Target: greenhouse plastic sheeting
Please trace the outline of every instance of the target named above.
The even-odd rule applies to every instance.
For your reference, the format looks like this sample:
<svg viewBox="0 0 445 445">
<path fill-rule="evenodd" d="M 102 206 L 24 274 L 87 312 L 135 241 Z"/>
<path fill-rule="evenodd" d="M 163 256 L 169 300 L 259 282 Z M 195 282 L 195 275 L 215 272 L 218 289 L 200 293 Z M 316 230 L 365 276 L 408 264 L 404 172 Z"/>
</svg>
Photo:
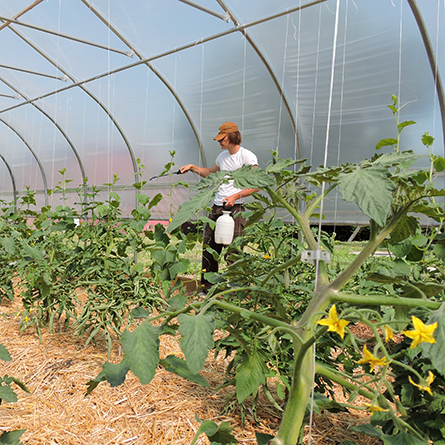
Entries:
<svg viewBox="0 0 445 445">
<path fill-rule="evenodd" d="M 63 168 L 70 187 L 84 183 L 101 186 L 119 178 L 115 188 L 122 196 L 123 212 L 128 215 L 135 204 L 134 184 L 140 159 L 142 179 L 147 180 L 144 191 L 151 196 L 161 191 L 166 197 L 153 211 L 153 219 L 168 219 L 171 211 L 188 199 L 190 191 L 183 186 L 170 193 L 170 177 L 147 181 L 162 172 L 174 152 L 175 168 L 188 163 L 211 167 L 221 147 L 213 138 L 224 121 L 237 122 L 244 139 L 242 145 L 257 153 L 261 168 L 271 162 L 271 150 L 278 149 L 280 158 L 304 158 L 313 166 L 358 162 L 375 154 L 378 140 L 397 136 L 396 120 L 388 106 L 395 94 L 403 106 L 398 119 L 417 121 L 402 133 L 401 149 L 428 154 L 420 139 L 426 131 L 435 138 L 432 153 L 444 156 L 443 107 L 444 101 L 440 75 L 445 71 L 445 0 L 331 0 L 325 1 L 271 0 L 69 0 L 0 0 L 0 170 L 0 198 L 7 201 L 29 189 L 37 191 L 38 205 L 61 203 L 61 193 L 48 194 L 61 182 Z M 326 222 L 361 223 L 361 217 L 356 208 L 334 197 L 324 203 Z M 199 178 L 190 173 L 179 178 L 194 184 Z M 66 200 L 73 205 L 78 199 L 75 193 L 67 193 Z"/>
</svg>

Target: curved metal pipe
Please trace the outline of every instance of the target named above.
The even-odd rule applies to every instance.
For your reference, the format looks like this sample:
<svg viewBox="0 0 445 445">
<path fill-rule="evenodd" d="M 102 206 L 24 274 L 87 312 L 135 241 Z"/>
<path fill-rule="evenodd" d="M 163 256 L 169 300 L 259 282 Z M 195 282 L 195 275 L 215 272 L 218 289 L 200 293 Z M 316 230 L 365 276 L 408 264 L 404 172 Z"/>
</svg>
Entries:
<svg viewBox="0 0 445 445">
<path fill-rule="evenodd" d="M 105 105 L 88 90 L 84 84 L 78 82 L 63 68 L 39 48 L 37 47 L 18 31 L 11 26 L 10 29 L 49 62 L 59 70 L 72 81 L 75 85 L 80 87 L 88 96 L 102 108 L 114 125 L 120 134 L 130 154 L 131 159 L 134 172 L 136 176 L 137 180 L 139 180 L 139 173 L 136 158 L 130 143 L 127 137 L 115 118 Z M 74 145 L 65 134 L 62 130 L 59 124 L 55 124 L 66 138 L 74 152 L 79 164 L 82 173 L 82 177 L 85 182 L 86 179 L 85 170 L 81 158 Z M 35 100 L 30 102 L 48 117 L 49 116 L 42 108 L 35 104 Z M 55 119 L 51 118 L 50 119 L 55 123 Z"/>
<path fill-rule="evenodd" d="M 172 86 L 162 75 L 142 54 L 139 50 L 135 47 L 94 7 L 86 0 L 81 0 L 88 8 L 92 12 L 126 45 L 131 49 L 134 53 L 154 74 L 165 85 L 177 102 L 184 114 L 191 127 L 197 141 L 200 152 L 203 167 L 207 166 L 205 155 L 203 148 L 203 143 L 196 125 L 186 106 Z"/>
<path fill-rule="evenodd" d="M 9 128 L 19 137 L 29 150 L 35 159 L 39 167 L 42 177 L 44 189 L 45 203 L 45 205 L 48 205 L 48 194 L 47 179 L 46 174 L 38 156 L 37 155 L 26 140 L 25 140 L 24 136 L 19 133 L 19 132 L 3 119 L 1 118 L 0 117 L 0 122 L 1 122 Z"/>
<path fill-rule="evenodd" d="M 86 176 L 84 166 L 79 154 L 74 144 L 69 137 L 55 119 L 47 112 L 35 103 L 26 98 L 26 96 L 2 77 L 0 77 L 0 81 L 1 81 L 10 88 L 25 99 L 48 119 L 52 122 L 62 135 L 65 139 L 72 150 L 78 162 L 82 177 L 85 182 Z"/>
<path fill-rule="evenodd" d="M 444 142 L 444 153 L 445 151 L 445 95 L 439 69 L 435 55 L 433 46 L 428 33 L 427 28 L 420 11 L 415 0 L 407 0 L 412 11 L 420 31 L 425 47 L 432 72 L 435 84 L 439 102 L 439 106 L 441 114 L 443 136 Z"/>
<path fill-rule="evenodd" d="M 0 154 L 0 158 L 2 159 L 5 164 L 10 176 L 13 188 L 14 206 L 15 209 L 17 209 L 17 201 L 18 195 L 17 191 L 16 182 L 13 172 L 10 166 L 2 154 Z"/>
</svg>

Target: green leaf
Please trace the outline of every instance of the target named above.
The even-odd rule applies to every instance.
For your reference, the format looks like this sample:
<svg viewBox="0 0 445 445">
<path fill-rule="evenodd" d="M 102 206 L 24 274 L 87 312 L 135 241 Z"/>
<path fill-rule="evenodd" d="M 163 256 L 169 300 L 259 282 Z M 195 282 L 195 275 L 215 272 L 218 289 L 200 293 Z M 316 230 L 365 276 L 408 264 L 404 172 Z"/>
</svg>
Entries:
<svg viewBox="0 0 445 445">
<path fill-rule="evenodd" d="M 445 286 L 435 283 L 410 282 L 410 285 L 402 286 L 402 296 L 408 298 L 417 298 L 421 299 L 425 296 L 428 298 L 435 296 L 439 294 L 445 290 Z"/>
<path fill-rule="evenodd" d="M 172 280 L 176 278 L 177 276 L 187 272 L 188 269 L 190 265 L 190 261 L 188 259 L 182 258 L 183 259 L 178 259 L 169 269 L 170 279 Z"/>
<path fill-rule="evenodd" d="M 10 354 L 4 345 L 0 344 L 0 360 L 7 361 L 11 361 L 12 359 Z"/>
<path fill-rule="evenodd" d="M 434 161 L 433 163 L 434 167 L 437 172 L 441 172 L 445 170 L 445 159 L 442 157 L 438 156 Z"/>
<path fill-rule="evenodd" d="M 235 437 L 231 434 L 234 428 L 230 427 L 230 423 L 226 422 L 222 422 L 218 427 L 217 431 L 211 435 L 207 434 L 210 441 L 211 441 L 211 445 L 228 445 L 237 444 L 238 442 Z"/>
<path fill-rule="evenodd" d="M 410 151 L 405 151 L 401 152 L 392 152 L 383 154 L 378 157 L 373 163 L 378 164 L 385 167 L 390 167 L 395 166 L 399 167 L 404 170 L 408 169 L 412 164 L 418 160 L 421 156 Z"/>
<path fill-rule="evenodd" d="M 402 258 L 409 254 L 410 251 L 412 247 L 412 242 L 408 239 L 406 239 L 394 245 L 389 243 L 388 247 L 389 251 L 394 254 L 397 258 Z"/>
<path fill-rule="evenodd" d="M 148 209 L 152 209 L 150 208 L 154 207 L 160 203 L 158 202 L 161 202 L 163 198 L 162 194 L 158 193 L 153 197 L 148 206 Z"/>
<path fill-rule="evenodd" d="M 126 378 L 126 374 L 130 369 L 124 358 L 120 363 L 116 364 L 112 364 L 108 362 L 104 363 L 102 368 L 105 375 L 106 379 L 111 386 L 114 387 L 118 386 L 124 383 Z"/>
<path fill-rule="evenodd" d="M 142 307 L 139 306 L 134 308 L 131 311 L 131 316 L 136 319 L 142 318 L 146 319 L 147 317 L 148 319 L 151 313 L 150 312 L 150 311 Z"/>
<path fill-rule="evenodd" d="M 138 193 L 137 195 L 136 193 L 136 198 L 139 203 L 143 206 L 144 206 L 150 202 L 150 197 L 147 195 L 142 194 Z"/>
<path fill-rule="evenodd" d="M 168 227 L 168 231 L 170 232 L 176 229 L 196 215 L 199 211 L 208 206 L 214 196 L 216 192 L 216 189 L 209 189 L 207 190 L 203 190 L 195 195 L 190 199 L 181 205 L 178 211 L 170 223 Z"/>
<path fill-rule="evenodd" d="M 445 245 L 441 243 L 439 243 L 435 245 L 433 249 L 433 253 L 440 259 L 443 261 L 445 261 Z"/>
<path fill-rule="evenodd" d="M 180 346 L 182 351 L 184 352 L 187 364 L 192 373 L 197 373 L 204 365 L 206 359 L 207 359 L 209 350 L 213 348 L 213 337 L 214 325 L 212 316 L 200 314 L 195 315 L 182 314 L 178 316 L 178 322 L 181 324 L 178 330 L 181 335 Z"/>
<path fill-rule="evenodd" d="M 440 374 L 445 377 L 445 309 L 443 304 L 441 308 L 431 313 L 427 323 L 428 324 L 438 323 L 437 327 L 433 333 L 436 343 L 431 344 L 429 343 L 421 343 L 420 346 L 423 352 L 423 357 L 430 359 L 433 365 Z"/>
<path fill-rule="evenodd" d="M 396 244 L 402 241 L 411 236 L 415 236 L 416 232 L 419 227 L 418 219 L 412 216 L 405 215 L 400 221 L 395 228 L 391 234 L 391 243 Z"/>
<path fill-rule="evenodd" d="M 405 121 L 399 124 L 398 125 L 399 132 L 400 132 L 405 128 L 408 126 L 410 126 L 416 124 L 416 122 L 414 121 Z"/>
<path fill-rule="evenodd" d="M 212 445 L 228 445 L 237 444 L 238 442 L 234 436 L 231 433 L 233 430 L 228 422 L 222 422 L 219 426 L 214 422 L 210 420 L 207 420 L 202 422 L 193 440 L 190 445 L 194 445 L 201 434 L 205 433 L 208 437 Z M 201 419 L 196 419 L 199 421 Z"/>
<path fill-rule="evenodd" d="M 20 442 L 20 439 L 26 430 L 27 429 L 20 429 L 22 430 L 18 430 L 7 432 L 3 432 L 0 436 L 0 445 L 22 445 L 22 442 Z"/>
<path fill-rule="evenodd" d="M 359 425 L 351 427 L 350 429 L 351 431 L 360 433 L 368 435 L 374 437 L 382 438 L 383 434 L 384 435 L 381 429 L 377 427 L 370 424 L 362 424 L 364 425 Z"/>
<path fill-rule="evenodd" d="M 381 283 L 389 284 L 396 283 L 400 283 L 402 279 L 400 278 L 402 277 L 398 277 L 387 275 L 380 273 L 372 273 L 367 276 L 368 280 Z"/>
<path fill-rule="evenodd" d="M 258 167 L 254 167 L 245 165 L 241 168 L 235 171 L 231 172 L 226 172 L 234 179 L 234 183 L 235 187 L 242 189 L 261 189 L 275 185 L 275 180 L 267 174 L 262 169 Z"/>
<path fill-rule="evenodd" d="M 250 395 L 256 396 L 259 386 L 266 383 L 266 378 L 267 370 L 264 361 L 259 354 L 256 349 L 252 353 L 248 355 L 245 353 L 237 371 L 235 378 L 236 382 L 236 389 L 238 402 L 241 403 Z"/>
<path fill-rule="evenodd" d="M 161 365 L 168 371 L 180 376 L 190 381 L 198 384 L 205 387 L 210 386 L 206 379 L 198 373 L 192 373 L 189 368 L 185 361 L 173 355 L 168 355 L 165 359 L 161 359 L 159 363 Z"/>
<path fill-rule="evenodd" d="M 12 237 L 2 237 L 0 241 L 2 246 L 8 254 L 12 255 L 15 254 L 15 239 Z"/>
<path fill-rule="evenodd" d="M 96 378 L 89 380 L 86 385 L 87 385 L 87 390 L 85 396 L 87 396 L 92 393 L 92 392 L 101 382 L 106 381 L 106 376 L 104 371 L 101 371 Z"/>
<path fill-rule="evenodd" d="M 160 329 L 151 325 L 147 320 L 131 332 L 125 330 L 121 338 L 122 346 L 125 356 L 125 360 L 131 370 L 139 379 L 142 384 L 148 384 L 154 377 L 159 360 L 159 335 Z"/>
<path fill-rule="evenodd" d="M 394 184 L 388 177 L 388 170 L 378 167 L 363 169 L 356 169 L 349 173 L 343 173 L 339 175 L 339 190 L 344 200 L 348 202 L 356 202 L 365 215 L 374 220 L 379 226 L 384 226 L 389 212 L 392 201 L 392 192 L 395 188 Z"/>
<path fill-rule="evenodd" d="M 270 436 L 272 435 L 256 432 L 255 433 L 256 438 L 257 442 L 257 445 L 267 445 L 270 440 L 274 438 L 274 436 Z"/>
<path fill-rule="evenodd" d="M 270 164 L 268 165 L 266 169 L 266 173 L 279 173 L 283 170 L 287 169 L 295 165 L 296 164 L 305 162 L 305 160 L 304 159 L 300 160 L 288 159 L 278 159 L 276 163 Z"/>
<path fill-rule="evenodd" d="M 0 384 L 0 400 L 2 400 L 8 403 L 14 403 L 18 400 L 17 396 L 9 385 L 5 384 Z"/>
<path fill-rule="evenodd" d="M 422 260 L 425 252 L 421 249 L 414 245 L 413 244 L 409 253 L 406 257 L 407 260 L 409 261 L 418 262 Z"/>
<path fill-rule="evenodd" d="M 207 420 L 202 422 L 197 432 L 195 437 L 197 437 L 201 434 L 204 433 L 208 435 L 211 435 L 215 434 L 218 429 L 218 425 L 215 422 L 210 420 Z"/>
<path fill-rule="evenodd" d="M 11 380 L 20 388 L 24 391 L 28 393 L 30 393 L 30 391 L 26 384 L 22 382 L 22 381 L 15 377 L 10 377 Z"/>
<path fill-rule="evenodd" d="M 24 241 L 22 239 L 22 247 L 24 251 L 25 256 L 29 256 L 33 259 L 43 261 L 44 259 L 44 251 L 42 250 L 37 249 L 30 246 Z"/>
<path fill-rule="evenodd" d="M 175 295 L 166 301 L 166 302 L 169 306 L 171 310 L 175 311 L 183 309 L 186 306 L 187 302 L 187 298 L 184 294 L 178 293 L 179 294 Z"/>
<path fill-rule="evenodd" d="M 430 146 L 432 145 L 434 141 L 434 137 L 430 136 L 428 132 L 424 133 L 424 134 L 421 139 L 423 144 L 426 146 Z"/>
<path fill-rule="evenodd" d="M 400 431 L 396 436 L 384 435 L 380 438 L 383 439 L 383 443 L 386 445 L 428 445 L 429 442 L 427 440 L 423 440 L 409 434 L 404 431 Z"/>
<path fill-rule="evenodd" d="M 387 139 L 383 139 L 376 145 L 376 149 L 379 150 L 384 147 L 387 146 L 393 146 L 397 145 L 398 141 L 397 139 L 391 138 L 385 138 Z"/>
</svg>

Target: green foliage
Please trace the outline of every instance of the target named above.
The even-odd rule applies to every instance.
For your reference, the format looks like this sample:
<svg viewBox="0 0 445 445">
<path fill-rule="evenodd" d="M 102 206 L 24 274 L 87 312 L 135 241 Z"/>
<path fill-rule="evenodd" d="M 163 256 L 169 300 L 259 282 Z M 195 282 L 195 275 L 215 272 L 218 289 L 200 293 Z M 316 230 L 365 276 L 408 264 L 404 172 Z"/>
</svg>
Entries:
<svg viewBox="0 0 445 445">
<path fill-rule="evenodd" d="M 357 431 L 378 437 L 385 444 L 445 443 L 445 368 L 443 348 L 445 332 L 444 299 L 445 249 L 443 191 L 435 188 L 435 175 L 445 169 L 445 160 L 430 153 L 430 169 L 415 169 L 419 154 L 400 150 L 402 132 L 414 121 L 399 122 L 396 96 L 390 108 L 395 117 L 397 137 L 381 139 L 376 148 L 393 147 L 393 152 L 381 153 L 359 163 L 313 169 L 305 160 L 283 160 L 273 151 L 271 164 L 265 169 L 246 167 L 233 172 L 216 172 L 195 185 L 195 196 L 181 206 L 166 232 L 163 226 L 139 236 L 152 206 L 158 202 L 142 195 L 143 180 L 135 184 L 138 204 L 131 221 L 121 219 L 119 196 L 112 190 L 117 178 L 109 186 L 109 199 L 97 202 L 97 190 L 79 193 L 83 211 L 92 215 L 78 226 L 74 220 L 83 216 L 64 206 L 32 212 L 34 201 L 32 191 L 23 196 L 21 212 L 5 206 L 0 255 L 5 264 L 13 264 L 24 287 L 23 299 L 25 310 L 21 328 L 64 320 L 68 327 L 70 319 L 77 335 L 87 336 L 87 343 L 103 332 L 111 345 L 110 330 L 121 336 L 123 359 L 119 364 L 105 363 L 99 375 L 88 383 L 87 395 L 105 380 L 113 386 L 123 384 L 130 369 L 144 385 L 152 381 L 158 365 L 197 384 L 208 385 L 199 373 L 212 350 L 228 359 L 224 387 L 231 385 L 236 389 L 225 410 L 239 406 L 243 422 L 249 411 L 255 420 L 260 390 L 283 416 L 276 437 L 257 434 L 258 444 L 294 445 L 300 440 L 312 386 L 316 383 L 315 410 L 361 409 L 372 412 L 371 424 L 357 427 Z M 237 187 L 262 189 L 248 206 L 246 234 L 231 245 L 228 265 L 221 273 L 205 275 L 213 285 L 205 298 L 187 295 L 177 276 L 190 268 L 188 254 L 200 237 L 182 234 L 179 228 L 190 219 L 207 220 L 196 215 L 208 206 L 218 186 L 231 178 Z M 336 188 L 347 202 L 353 202 L 369 218 L 370 238 L 353 258 L 342 262 L 336 240 L 316 228 L 322 201 Z M 236 443 L 230 424 L 203 420 L 192 444 L 204 433 L 214 445 Z M 178 335 L 185 360 L 175 356 L 159 359 L 160 335 Z M 321 250 L 331 253 L 331 262 L 321 260 L 314 264 L 301 261 L 303 252 Z M 0 275 L 4 295 L 11 299 L 11 269 Z M 345 404 L 334 400 L 333 383 L 342 385 L 348 399 Z M 86 289 L 87 299 L 80 314 L 76 313 L 78 288 Z M 423 230 L 418 215 L 424 215 L 437 223 L 437 228 Z M 296 223 L 288 226 L 275 215 L 286 212 Z M 355 329 L 365 326 L 371 334 L 366 339 L 357 335 Z M 434 140 L 426 133 L 421 141 L 429 151 Z M 66 181 L 60 182 L 57 191 L 65 200 Z M 359 395 L 368 399 L 368 405 L 353 405 Z M 387 251 L 388 256 L 375 258 L 376 249 Z M 405 339 L 396 343 L 392 339 L 393 333 Z M 135 256 L 143 253 L 146 259 L 135 262 Z M 271 391 L 271 377 L 276 383 L 276 393 Z M 32 227 L 27 221 L 31 215 L 34 219 Z M 134 328 L 133 319 L 141 319 Z"/>
<path fill-rule="evenodd" d="M 213 348 L 213 333 L 214 329 L 213 324 L 213 316 L 202 313 L 196 315 L 180 314 L 178 317 L 178 321 L 180 325 L 178 331 L 181 335 L 180 345 L 186 359 L 189 369 L 196 374 L 202 368 L 207 357 L 209 350 Z"/>
<path fill-rule="evenodd" d="M 6 375 L 0 378 L 0 405 L 2 402 L 11 403 L 15 403 L 18 399 L 10 383 L 14 383 L 26 392 L 29 392 L 28 388 L 19 379 Z M 20 439 L 23 434 L 26 430 L 22 429 L 23 430 L 5 431 L 0 436 L 0 444 L 19 445 L 23 445 Z M 0 344 L 0 360 L 7 361 L 13 360 L 4 345 Z"/>
<path fill-rule="evenodd" d="M 21 436 L 23 435 L 26 430 L 22 429 L 23 430 L 18 430 L 7 432 L 3 432 L 0 436 L 0 445 L 24 445 L 20 441 Z"/>
<path fill-rule="evenodd" d="M 104 185 L 108 188 L 108 197 L 103 201 L 98 199 L 100 190 L 94 186 L 89 189 L 85 183 L 76 190 L 79 198 L 80 211 L 61 205 L 52 208 L 48 206 L 43 207 L 39 213 L 31 208 L 35 204 L 34 193 L 28 190 L 26 195 L 20 198 L 20 206 L 6 205 L 1 210 L 0 229 L 2 236 L 0 247 L 0 257 L 5 266 L 0 273 L 1 294 L 10 299 L 14 298 L 13 278 L 19 277 L 24 311 L 19 325 L 21 332 L 33 326 L 40 337 L 42 325 L 47 325 L 51 332 L 59 322 L 66 329 L 73 327 L 74 335 L 84 338 L 86 345 L 104 336 L 110 351 L 113 338 L 119 338 L 126 325 L 131 322 L 131 309 L 138 305 L 149 310 L 155 307 L 166 307 L 166 303 L 159 290 L 163 282 L 175 280 L 178 275 L 187 271 L 190 261 L 179 257 L 186 250 L 187 238 L 176 242 L 167 235 L 163 226 L 157 225 L 154 233 L 143 230 L 150 215 L 150 209 L 160 201 L 161 194 L 151 199 L 139 192 L 144 181 L 135 184 L 137 204 L 132 220 L 121 218 L 120 197 L 113 189 L 118 179 L 115 175 L 113 182 Z M 65 203 L 67 190 L 67 185 L 70 181 L 65 179 L 66 170 L 61 170 L 63 178 L 51 193 L 60 193 Z M 86 295 L 86 299 L 79 300 L 79 293 Z"/>
<path fill-rule="evenodd" d="M 152 380 L 155 374 L 156 368 L 159 362 L 159 329 L 152 326 L 149 322 L 145 321 L 132 332 L 126 331 L 122 334 L 121 340 L 123 349 L 125 353 L 125 361 L 134 374 L 138 377 L 142 384 L 147 384 Z"/>
<path fill-rule="evenodd" d="M 206 434 L 212 445 L 233 445 L 239 443 L 232 434 L 233 429 L 228 422 L 222 422 L 218 425 L 214 422 L 210 420 L 203 421 L 197 418 L 197 419 L 201 424 L 193 440 L 190 445 L 194 445 L 201 434 Z"/>
</svg>

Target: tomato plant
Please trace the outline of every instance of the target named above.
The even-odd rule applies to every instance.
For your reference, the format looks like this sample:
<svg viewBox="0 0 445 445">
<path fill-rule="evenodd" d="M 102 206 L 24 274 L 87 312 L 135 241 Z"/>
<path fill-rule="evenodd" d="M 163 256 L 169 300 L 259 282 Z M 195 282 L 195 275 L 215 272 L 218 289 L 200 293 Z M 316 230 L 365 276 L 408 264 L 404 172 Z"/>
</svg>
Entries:
<svg viewBox="0 0 445 445">
<path fill-rule="evenodd" d="M 399 123 L 396 97 L 390 107 L 396 119 L 397 137 L 382 140 L 377 145 L 378 150 L 386 146 L 393 147 L 393 151 L 382 153 L 360 163 L 313 169 L 306 165 L 304 160 L 282 160 L 274 152 L 272 163 L 265 169 L 245 167 L 234 172 L 218 172 L 205 178 L 196 186 L 197 194 L 181 206 L 169 227 L 170 234 L 181 237 L 179 227 L 209 204 L 216 187 L 230 175 L 238 188 L 259 188 L 262 192 L 250 207 L 249 221 L 257 226 L 249 239 L 257 253 L 243 252 L 241 244 L 233 263 L 223 274 L 207 275 L 214 285 L 203 301 L 176 299 L 164 313 L 154 316 L 146 313 L 146 320 L 132 332 L 126 331 L 122 338 L 124 358 L 120 364 L 105 364 L 98 378 L 90 382 L 89 391 L 106 379 L 113 385 L 120 384 L 130 369 L 144 383 L 151 382 L 159 362 L 159 335 L 176 331 L 181 337 L 180 345 L 185 357 L 184 369 L 197 376 L 210 350 L 216 348 L 237 352 L 228 367 L 228 384 L 235 385 L 237 402 L 243 405 L 251 395 L 256 399 L 260 386 L 267 391 L 268 377 L 278 376 L 285 402 L 280 426 L 275 437 L 258 436 L 258 442 L 274 445 L 294 445 L 301 440 L 301 431 L 314 382 L 323 390 L 333 383 L 340 384 L 351 397 L 346 407 L 372 412 L 371 424 L 361 431 L 378 436 L 386 444 L 427 444 L 429 438 L 435 438 L 435 443 L 444 443 L 442 410 L 444 365 L 443 360 L 444 331 L 442 274 L 422 268 L 422 262 L 430 262 L 443 271 L 443 240 L 440 231 L 445 216 L 441 202 L 445 192 L 435 187 L 435 174 L 445 169 L 445 160 L 430 153 L 431 169 L 412 169 L 420 155 L 400 149 L 402 131 L 415 122 L 409 121 Z M 354 202 L 369 219 L 370 238 L 352 262 L 337 270 L 330 270 L 326 252 L 332 248 L 327 237 L 323 239 L 310 225 L 318 217 L 321 202 L 336 188 L 346 202 Z M 295 220 L 298 236 L 277 237 L 275 231 L 279 223 L 269 221 L 265 226 L 256 223 L 281 207 Z M 373 265 L 372 257 L 377 248 L 385 245 L 392 256 L 388 267 Z M 426 236 L 421 229 L 418 214 L 423 214 L 437 222 L 438 228 Z M 355 336 L 352 327 L 357 323 L 368 326 L 372 337 L 364 340 Z M 358 394 L 367 398 L 370 403 L 355 408 L 352 403 Z M 203 423 L 199 432 L 216 433 L 216 424 Z M 212 336 L 216 328 L 227 335 L 215 344 Z M 225 437 L 220 443 L 236 442 L 224 425 Z M 332 347 L 340 348 L 342 352 L 337 360 L 330 358 Z M 429 149 L 434 140 L 426 133 L 421 141 Z M 393 343 L 394 332 L 406 339 L 396 347 Z M 425 422 L 426 415 L 435 412 L 437 417 Z M 412 396 L 416 398 L 408 408 L 405 401 Z M 313 261 L 303 263 L 301 259 L 310 257 Z"/>
</svg>

